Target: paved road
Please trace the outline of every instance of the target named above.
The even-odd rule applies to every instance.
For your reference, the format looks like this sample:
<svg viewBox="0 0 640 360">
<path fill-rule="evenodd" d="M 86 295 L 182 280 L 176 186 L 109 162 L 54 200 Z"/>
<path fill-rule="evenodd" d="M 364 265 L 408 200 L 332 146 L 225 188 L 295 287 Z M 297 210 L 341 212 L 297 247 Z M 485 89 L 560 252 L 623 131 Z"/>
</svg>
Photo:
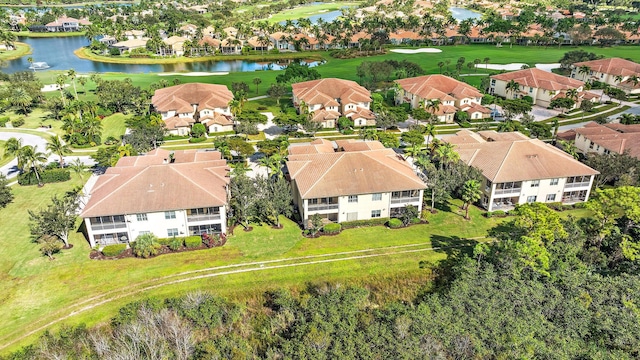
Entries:
<svg viewBox="0 0 640 360">
<path fill-rule="evenodd" d="M 20 138 L 22 139 L 23 145 L 28 145 L 37 147 L 37 151 L 46 152 L 46 145 L 47 141 L 42 137 L 36 135 L 14 132 L 4 132 L 0 131 L 0 139 L 5 141 L 13 137 Z M 18 160 L 14 159 L 4 166 L 0 167 L 0 173 L 4 174 L 8 178 L 12 178 L 18 176 L 17 161 Z M 85 165 L 92 166 L 96 163 L 88 156 L 66 156 L 64 158 L 67 163 L 74 161 L 78 157 Z M 57 161 L 60 158 L 56 155 L 50 155 L 48 159 L 49 162 Z"/>
</svg>

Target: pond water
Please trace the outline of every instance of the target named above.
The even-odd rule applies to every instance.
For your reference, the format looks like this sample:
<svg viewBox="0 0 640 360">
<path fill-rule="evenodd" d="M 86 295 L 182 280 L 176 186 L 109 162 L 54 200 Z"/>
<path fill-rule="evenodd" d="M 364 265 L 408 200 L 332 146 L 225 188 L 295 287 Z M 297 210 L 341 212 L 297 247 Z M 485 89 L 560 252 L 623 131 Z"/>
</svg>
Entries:
<svg viewBox="0 0 640 360">
<path fill-rule="evenodd" d="M 482 16 L 482 14 L 468 9 L 455 7 L 452 7 L 448 9 L 451 11 L 453 18 L 455 18 L 459 22 L 466 19 L 480 19 Z"/>
<path fill-rule="evenodd" d="M 76 50 L 88 44 L 88 40 L 83 37 L 56 37 L 52 38 L 20 38 L 18 41 L 31 45 L 32 54 L 8 62 L 8 67 L 0 69 L 6 73 L 28 70 L 30 65 L 27 59 L 31 57 L 34 62 L 45 62 L 51 67 L 47 70 L 65 70 L 72 69 L 80 73 L 103 72 L 144 73 L 173 72 L 244 72 L 269 69 L 276 70 L 282 69 L 285 63 L 258 62 L 238 60 L 220 61 L 207 61 L 188 63 L 143 65 L 145 64 L 118 64 L 98 62 L 79 58 L 72 53 Z M 315 61 L 302 61 L 313 67 L 319 64 Z"/>
</svg>

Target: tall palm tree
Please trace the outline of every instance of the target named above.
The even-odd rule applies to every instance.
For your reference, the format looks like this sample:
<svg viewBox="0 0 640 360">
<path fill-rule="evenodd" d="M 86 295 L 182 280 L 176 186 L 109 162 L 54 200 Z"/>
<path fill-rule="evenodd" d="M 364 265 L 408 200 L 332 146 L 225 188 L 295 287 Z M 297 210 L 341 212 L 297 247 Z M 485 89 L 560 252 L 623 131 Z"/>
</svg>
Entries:
<svg viewBox="0 0 640 360">
<path fill-rule="evenodd" d="M 33 57 L 28 57 L 27 60 L 29 63 L 31 68 L 32 67 L 34 72 L 36 71 L 35 68 L 34 66 L 33 68 L 33 64 L 34 60 Z"/>
<path fill-rule="evenodd" d="M 435 125 L 428 123 L 429 124 L 425 125 L 425 132 L 424 132 L 427 137 L 426 142 L 428 144 L 430 143 L 430 139 L 431 137 L 435 137 Z"/>
<path fill-rule="evenodd" d="M 76 79 L 77 75 L 74 69 L 69 69 L 66 74 L 68 78 L 72 81 L 73 86 L 76 100 L 78 100 L 78 95 L 76 87 Z"/>
<path fill-rule="evenodd" d="M 579 93 L 577 89 L 570 89 L 566 91 L 565 96 L 575 101 L 577 101 Z"/>
<path fill-rule="evenodd" d="M 583 76 L 583 80 L 585 80 L 586 82 L 587 77 L 590 73 L 591 72 L 591 68 L 587 65 L 581 65 L 578 70 L 578 74 L 582 74 Z"/>
<path fill-rule="evenodd" d="M 4 147 L 4 158 L 10 157 L 12 156 L 17 158 L 18 162 L 18 168 L 21 173 L 24 167 L 22 159 L 20 155 L 20 151 L 23 146 L 22 139 L 18 138 L 12 137 L 5 142 Z"/>
<path fill-rule="evenodd" d="M 465 219 L 469 220 L 469 208 L 471 204 L 479 200 L 482 194 L 480 186 L 480 182 L 476 180 L 469 180 L 464 183 L 461 192 L 461 197 L 463 201 L 465 210 L 466 210 L 465 215 Z"/>
<path fill-rule="evenodd" d="M 56 79 L 56 83 L 60 92 L 61 98 L 63 103 L 63 107 L 66 107 L 65 95 L 64 94 L 64 89 L 66 82 L 67 78 L 65 74 L 59 74 Z"/>
<path fill-rule="evenodd" d="M 59 135 L 52 135 L 46 145 L 46 150 L 50 151 L 50 152 L 59 156 L 60 163 L 60 167 L 64 167 L 64 155 L 71 153 L 71 149 L 69 145 L 62 140 Z"/>
<path fill-rule="evenodd" d="M 43 186 L 38 170 L 39 164 L 46 162 L 47 158 L 46 154 L 42 152 L 37 151 L 37 146 L 26 145 L 20 149 L 20 155 L 23 159 L 25 167 L 30 167 L 34 172 L 38 181 L 38 185 L 39 187 Z"/>
<path fill-rule="evenodd" d="M 10 96 L 9 102 L 14 106 L 16 106 L 20 108 L 24 114 L 27 114 L 33 101 L 32 97 L 29 94 L 24 88 L 18 87 L 12 89 Z"/>
</svg>

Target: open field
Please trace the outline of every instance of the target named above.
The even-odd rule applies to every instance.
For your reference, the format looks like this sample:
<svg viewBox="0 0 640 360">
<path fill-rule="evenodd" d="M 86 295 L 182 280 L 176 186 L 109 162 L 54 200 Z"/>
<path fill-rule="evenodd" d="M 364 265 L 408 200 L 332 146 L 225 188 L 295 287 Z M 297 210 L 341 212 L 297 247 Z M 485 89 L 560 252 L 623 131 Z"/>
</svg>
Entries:
<svg viewBox="0 0 640 360">
<path fill-rule="evenodd" d="M 345 1 L 336 1 L 338 2 L 317 3 L 313 3 L 310 5 L 299 6 L 292 9 L 288 9 L 278 13 L 274 14 L 267 19 L 268 22 L 273 23 L 289 20 L 295 20 L 301 18 L 307 18 L 311 16 L 342 9 L 344 7 L 356 6 L 360 3 L 352 1 L 349 2 Z"/>
<path fill-rule="evenodd" d="M 429 218 L 430 224 L 413 226 L 405 229 L 391 230 L 381 226 L 347 230 L 336 236 L 309 239 L 302 237 L 300 229 L 291 220 L 284 220 L 284 230 L 275 230 L 268 226 L 255 225 L 253 231 L 245 232 L 239 227 L 223 248 L 165 255 L 152 259 L 126 259 L 114 261 L 96 261 L 88 259 L 89 245 L 80 233 L 71 234 L 71 243 L 76 246 L 57 255 L 55 261 L 49 261 L 38 253 L 38 245 L 30 242 L 27 211 L 44 206 L 53 194 L 59 194 L 83 183 L 75 174 L 70 182 L 42 186 L 42 188 L 14 186 L 15 201 L 0 212 L 0 278 L 3 284 L 0 299 L 0 316 L 4 320 L 0 331 L 0 348 L 11 343 L 9 350 L 24 342 L 13 343 L 24 335 L 74 311 L 79 312 L 64 322 L 94 324 L 108 319 L 116 308 L 138 297 L 157 295 L 173 295 L 198 288 L 209 290 L 222 295 L 240 297 L 276 286 L 299 287 L 310 281 L 356 281 L 363 277 L 402 272 L 417 272 L 419 260 L 437 261 L 446 255 L 440 250 L 432 252 L 431 247 L 462 246 L 467 243 L 460 238 L 484 238 L 489 229 L 505 219 L 481 217 L 481 209 L 471 208 L 472 221 L 463 220 L 458 201 Z M 190 279 L 196 273 L 207 277 L 196 279 Z M 270 260 L 277 260 L 278 267 L 271 267 Z M 313 255 L 312 259 L 292 259 Z M 230 266 L 238 271 L 217 267 Z M 316 262 L 322 259 L 331 261 L 324 263 Z M 257 276 L 251 271 L 260 271 Z"/>
<path fill-rule="evenodd" d="M 6 51 L 0 52 L 0 60 L 13 60 L 32 53 L 32 50 L 30 46 L 24 43 L 20 42 L 15 42 L 16 49 L 11 51 Z"/>
</svg>

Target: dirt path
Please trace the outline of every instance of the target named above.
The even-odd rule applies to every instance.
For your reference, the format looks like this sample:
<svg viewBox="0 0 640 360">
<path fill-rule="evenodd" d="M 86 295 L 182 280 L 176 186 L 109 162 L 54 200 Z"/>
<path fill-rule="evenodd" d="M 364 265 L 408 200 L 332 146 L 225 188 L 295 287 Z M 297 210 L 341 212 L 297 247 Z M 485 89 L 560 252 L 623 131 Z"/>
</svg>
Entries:
<svg viewBox="0 0 640 360">
<path fill-rule="evenodd" d="M 243 273 L 296 267 L 328 263 L 356 260 L 377 257 L 440 250 L 447 248 L 463 247 L 467 244 L 444 247 L 422 247 L 431 243 L 417 243 L 411 244 L 340 252 L 325 254 L 251 262 L 213 267 L 187 271 L 141 282 L 137 284 L 130 284 L 124 289 L 113 290 L 69 305 L 57 312 L 56 317 L 44 324 L 34 323 L 28 327 L 38 326 L 15 338 L 16 332 L 3 337 L 4 344 L 0 346 L 0 351 L 28 337 L 44 330 L 54 325 L 99 306 L 127 297 L 139 294 L 155 289 L 167 286 L 195 280 Z M 484 237 L 465 239 L 472 240 L 484 239 Z"/>
</svg>

